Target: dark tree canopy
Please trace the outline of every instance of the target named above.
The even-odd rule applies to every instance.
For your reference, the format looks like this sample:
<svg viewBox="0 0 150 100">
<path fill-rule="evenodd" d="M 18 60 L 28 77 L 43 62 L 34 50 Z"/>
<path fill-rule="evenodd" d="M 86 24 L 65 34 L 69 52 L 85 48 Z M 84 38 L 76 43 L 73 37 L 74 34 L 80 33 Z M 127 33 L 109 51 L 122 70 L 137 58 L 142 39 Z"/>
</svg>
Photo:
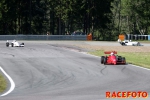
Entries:
<svg viewBox="0 0 150 100">
<path fill-rule="evenodd" d="M 82 31 L 86 33 L 88 33 L 92 32 L 93 36 L 96 37 L 101 40 L 111 40 L 115 39 L 116 36 L 121 33 L 134 34 L 148 34 L 150 30 L 150 14 L 149 10 L 150 6 L 150 1 L 146 0 L 141 0 L 143 1 L 137 0 L 10 0 L 1 0 L 0 5 L 0 34 L 3 35 L 13 35 L 18 34 L 31 35 L 29 34 L 36 35 L 44 35 L 48 32 L 52 35 L 64 35 L 68 32 L 78 31 Z"/>
</svg>

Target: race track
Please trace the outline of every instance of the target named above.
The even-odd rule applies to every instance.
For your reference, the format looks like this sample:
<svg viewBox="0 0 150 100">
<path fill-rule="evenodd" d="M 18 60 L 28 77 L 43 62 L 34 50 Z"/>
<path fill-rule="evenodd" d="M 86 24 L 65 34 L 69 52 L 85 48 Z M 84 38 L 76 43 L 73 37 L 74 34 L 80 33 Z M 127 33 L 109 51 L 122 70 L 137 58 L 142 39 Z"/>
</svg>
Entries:
<svg viewBox="0 0 150 100">
<path fill-rule="evenodd" d="M 86 50 L 80 49 L 82 48 L 67 46 L 73 43 L 78 44 L 82 44 L 87 43 L 82 41 L 78 42 L 74 41 L 74 42 L 69 41 L 69 43 L 61 41 L 46 42 L 26 41 L 25 43 L 25 47 L 6 47 L 4 41 L 0 41 L 0 65 L 7 73 L 11 77 L 15 83 L 15 89 L 9 94 L 0 98 L 0 100 L 110 100 L 106 98 L 105 93 L 108 91 L 114 92 L 113 91 L 119 92 L 118 91 L 124 92 L 122 91 L 146 91 L 150 94 L 150 70 L 143 69 L 138 67 L 135 67 L 131 65 L 104 65 L 100 64 L 100 58 L 85 54 Z M 135 99 L 138 100 L 146 100 L 150 99 L 149 97 L 146 99 Z M 115 99 L 110 99 L 112 100 L 117 100 Z"/>
</svg>

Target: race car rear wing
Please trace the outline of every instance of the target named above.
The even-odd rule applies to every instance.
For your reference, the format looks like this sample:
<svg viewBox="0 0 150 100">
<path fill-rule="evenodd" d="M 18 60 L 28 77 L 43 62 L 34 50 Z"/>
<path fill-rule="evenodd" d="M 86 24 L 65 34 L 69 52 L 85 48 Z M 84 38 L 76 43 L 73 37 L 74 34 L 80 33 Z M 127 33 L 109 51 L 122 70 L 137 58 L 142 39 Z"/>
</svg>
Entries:
<svg viewBox="0 0 150 100">
<path fill-rule="evenodd" d="M 107 54 L 111 54 L 113 52 L 115 54 L 117 54 L 117 52 L 115 51 L 106 51 L 103 53 Z"/>
</svg>

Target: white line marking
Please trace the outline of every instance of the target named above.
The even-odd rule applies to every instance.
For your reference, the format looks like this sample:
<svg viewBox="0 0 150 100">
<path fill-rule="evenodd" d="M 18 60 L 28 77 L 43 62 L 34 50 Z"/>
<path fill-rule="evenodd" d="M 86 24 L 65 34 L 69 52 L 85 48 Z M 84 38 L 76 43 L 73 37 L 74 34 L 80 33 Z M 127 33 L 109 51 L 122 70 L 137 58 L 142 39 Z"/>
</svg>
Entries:
<svg viewBox="0 0 150 100">
<path fill-rule="evenodd" d="M 150 69 L 139 66 L 131 64 L 129 64 L 135 67 L 147 70 L 150 70 Z"/>
<path fill-rule="evenodd" d="M 9 80 L 11 85 L 9 90 L 5 93 L 1 95 L 0 96 L 6 96 L 7 95 L 14 90 L 15 86 L 15 84 L 11 77 L 0 67 L 0 69 Z"/>
</svg>

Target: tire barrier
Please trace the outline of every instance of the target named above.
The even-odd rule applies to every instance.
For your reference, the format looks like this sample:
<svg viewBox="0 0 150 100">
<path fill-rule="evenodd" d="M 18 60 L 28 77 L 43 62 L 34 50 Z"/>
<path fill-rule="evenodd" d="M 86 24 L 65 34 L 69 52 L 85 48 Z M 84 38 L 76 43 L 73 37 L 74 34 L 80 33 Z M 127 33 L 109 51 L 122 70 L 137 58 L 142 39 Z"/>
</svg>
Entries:
<svg viewBox="0 0 150 100">
<path fill-rule="evenodd" d="M 125 38 L 125 35 L 119 35 L 119 38 L 122 42 Z"/>
<path fill-rule="evenodd" d="M 87 40 L 90 41 L 92 40 L 92 35 L 91 32 L 88 36 L 87 34 Z"/>
</svg>

